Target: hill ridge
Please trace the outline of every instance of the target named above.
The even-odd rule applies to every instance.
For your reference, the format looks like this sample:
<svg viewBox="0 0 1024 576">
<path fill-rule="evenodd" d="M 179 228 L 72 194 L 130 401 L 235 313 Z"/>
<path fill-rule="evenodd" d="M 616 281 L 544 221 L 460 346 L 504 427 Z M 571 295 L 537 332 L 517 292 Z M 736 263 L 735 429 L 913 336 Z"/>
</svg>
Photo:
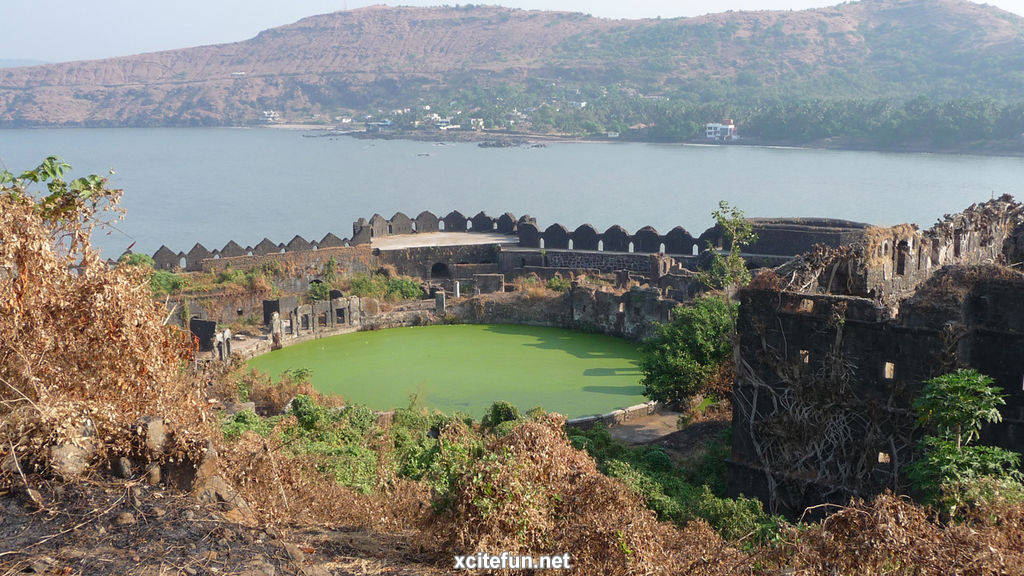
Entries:
<svg viewBox="0 0 1024 576">
<path fill-rule="evenodd" d="M 595 18 L 579 13 L 512 9 L 494 6 L 424 8 L 375 6 L 310 16 L 241 41 L 105 59 L 0 70 L 0 126 L 49 125 L 227 125 L 262 123 L 264 109 L 278 110 L 288 118 L 328 117 L 340 110 L 409 104 L 421 98 L 510 85 L 616 86 L 655 96 L 696 95 L 700 100 L 813 97 L 859 98 L 928 96 L 949 99 L 975 95 L 1006 100 L 1024 92 L 1024 19 L 999 9 L 960 0 L 863 0 L 834 6 L 800 11 L 737 11 L 682 18 L 625 20 Z"/>
</svg>

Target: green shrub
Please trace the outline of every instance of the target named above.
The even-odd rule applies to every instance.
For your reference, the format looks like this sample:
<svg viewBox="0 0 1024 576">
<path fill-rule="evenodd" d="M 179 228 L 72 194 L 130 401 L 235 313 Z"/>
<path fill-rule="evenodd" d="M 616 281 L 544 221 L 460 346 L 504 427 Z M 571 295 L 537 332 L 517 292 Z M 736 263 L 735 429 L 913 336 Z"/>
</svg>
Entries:
<svg viewBox="0 0 1024 576">
<path fill-rule="evenodd" d="M 367 275 L 357 275 L 352 277 L 349 282 L 349 287 L 350 294 L 359 297 L 381 297 L 386 291 L 386 287 L 384 281 L 384 277 L 380 275 Z"/>
<path fill-rule="evenodd" d="M 234 284 L 244 282 L 245 275 L 243 271 L 231 268 L 226 268 L 226 269 L 219 271 L 215 274 L 214 281 L 217 284 Z"/>
<path fill-rule="evenodd" d="M 154 296 L 159 297 L 178 292 L 185 287 L 185 280 L 183 276 L 168 271 L 160 270 L 156 270 L 150 277 L 150 286 Z"/>
<path fill-rule="evenodd" d="M 257 415 L 252 411 L 241 411 L 224 421 L 222 425 L 222 431 L 227 439 L 234 439 L 242 435 L 247 431 L 253 431 L 263 436 L 268 435 L 272 427 L 268 422 Z"/>
<path fill-rule="evenodd" d="M 493 403 L 481 420 L 481 425 L 483 428 L 492 429 L 505 422 L 516 421 L 521 420 L 521 415 L 517 407 L 505 401 L 499 401 Z"/>
<path fill-rule="evenodd" d="M 152 268 L 155 268 L 155 261 L 149 255 L 140 253 L 129 253 L 122 255 L 118 261 L 133 266 L 144 266 Z"/>
<path fill-rule="evenodd" d="M 314 282 L 309 285 L 308 294 L 311 300 L 319 301 L 328 300 L 330 292 L 330 287 L 328 284 L 321 282 Z"/>
<path fill-rule="evenodd" d="M 294 397 L 290 404 L 289 412 L 296 417 L 301 427 L 308 431 L 314 429 L 323 417 L 326 411 L 311 398 L 303 393 Z"/>
<path fill-rule="evenodd" d="M 706 463 L 699 463 L 696 470 L 687 469 L 675 464 L 662 448 L 649 446 L 631 447 L 613 439 L 605 426 L 599 425 L 587 431 L 571 430 L 570 441 L 574 447 L 585 450 L 594 457 L 599 469 L 608 476 L 622 480 L 635 492 L 644 497 L 649 508 L 656 512 L 660 519 L 674 522 L 680 525 L 698 518 L 706 521 L 726 539 L 738 539 L 752 534 L 761 541 L 776 538 L 784 521 L 765 512 L 760 501 L 746 498 L 723 498 L 719 489 L 724 490 L 724 482 L 719 486 L 711 486 L 694 481 L 707 473 L 701 469 L 713 467 Z M 717 464 L 724 468 L 724 458 L 729 454 L 713 448 L 708 450 L 707 457 L 722 460 Z M 721 443 L 721 439 L 717 439 L 711 444 Z"/>
<path fill-rule="evenodd" d="M 383 274 L 364 274 L 353 276 L 349 281 L 349 294 L 360 297 L 370 297 L 387 300 L 400 300 L 417 299 L 423 296 L 422 288 L 417 280 L 404 276 L 389 277 Z"/>
<path fill-rule="evenodd" d="M 571 281 L 558 276 L 555 276 L 546 282 L 546 287 L 550 290 L 558 292 L 566 292 L 571 286 Z"/>
<path fill-rule="evenodd" d="M 385 297 L 389 300 L 400 300 L 417 299 L 423 297 L 423 291 L 418 281 L 408 277 L 394 277 L 386 280 L 385 285 Z"/>
<path fill-rule="evenodd" d="M 913 485 L 927 502 L 937 505 L 951 517 L 964 507 L 969 507 L 996 498 L 1020 498 L 1024 491 L 1024 474 L 1020 472 L 1021 455 L 996 447 L 971 445 L 979 436 L 983 424 L 1001 421 L 999 407 L 1006 403 L 992 379 L 973 370 L 961 370 L 928 380 L 914 403 L 920 424 L 929 428 L 933 433 L 922 438 L 919 444 L 920 456 L 908 466 L 907 473 Z M 987 489 L 976 489 L 983 484 Z"/>
<path fill-rule="evenodd" d="M 672 406 L 686 406 L 691 398 L 718 372 L 722 364 L 731 360 L 735 316 L 739 305 L 720 296 L 709 295 L 697 298 L 691 305 L 675 308 L 672 323 L 656 325 L 656 335 L 641 346 L 641 362 L 642 379 L 646 396 Z"/>
</svg>

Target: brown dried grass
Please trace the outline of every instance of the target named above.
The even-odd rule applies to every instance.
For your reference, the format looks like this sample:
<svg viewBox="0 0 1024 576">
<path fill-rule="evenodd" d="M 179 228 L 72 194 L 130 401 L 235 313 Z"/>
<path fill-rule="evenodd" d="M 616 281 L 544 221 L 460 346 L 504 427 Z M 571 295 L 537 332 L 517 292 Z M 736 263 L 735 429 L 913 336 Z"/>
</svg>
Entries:
<svg viewBox="0 0 1024 576">
<path fill-rule="evenodd" d="M 263 437 L 248 431 L 242 437 L 220 447 L 221 472 L 236 488 L 256 515 L 262 525 L 313 525 L 354 527 L 388 533 L 406 530 L 420 521 L 420 517 L 428 510 L 429 492 L 423 485 L 406 481 L 398 482 L 384 493 L 364 494 L 340 485 L 319 469 L 320 463 L 315 456 L 294 453 L 284 445 L 280 434 L 276 433 Z M 278 424 L 278 430 L 296 423 L 284 421 Z"/>
<path fill-rule="evenodd" d="M 790 542 L 776 550 L 783 556 L 775 561 L 789 568 L 788 573 L 801 576 L 822 576 L 840 574 L 851 576 L 886 574 L 899 575 L 941 575 L 954 574 L 974 576 L 1024 574 L 1024 508 L 1021 504 L 999 503 L 978 511 L 964 523 L 944 524 L 939 522 L 923 508 L 906 499 L 886 494 L 869 503 L 857 500 L 808 530 L 790 532 Z"/>
<path fill-rule="evenodd" d="M 324 394 L 317 391 L 308 380 L 298 379 L 288 374 L 283 374 L 276 383 L 269 376 L 254 369 L 235 367 L 223 373 L 212 375 L 210 379 L 211 383 L 210 396 L 223 401 L 251 401 L 255 403 L 257 413 L 264 415 L 274 415 L 282 413 L 290 400 L 300 394 L 308 396 L 324 407 L 333 408 L 345 406 L 345 400 L 340 395 Z M 247 391 L 247 395 L 243 398 L 242 390 Z"/>
<path fill-rule="evenodd" d="M 427 544 L 447 553 L 465 554 L 506 552 L 531 555 L 571 553 L 574 564 L 573 573 L 585 575 L 626 574 L 734 574 L 750 565 L 747 555 L 729 546 L 704 522 L 692 523 L 682 530 L 656 520 L 654 513 L 646 508 L 642 499 L 620 482 L 599 473 L 592 458 L 568 444 L 561 416 L 549 415 L 540 421 L 527 421 L 502 438 L 493 439 L 487 447 L 490 455 L 472 465 L 460 482 L 460 488 L 450 509 L 431 519 L 423 534 Z"/>
<path fill-rule="evenodd" d="M 92 206 L 82 206 L 78 215 L 67 222 L 53 222 L 39 217 L 36 201 L 0 194 L 0 270 L 5 271 L 0 283 L 0 443 L 31 467 L 45 465 L 47 445 L 79 440 L 83 430 L 95 428 L 98 446 L 116 452 L 130 451 L 130 426 L 144 416 L 161 415 L 176 429 L 179 449 L 189 444 L 188 440 L 204 435 L 208 429 L 200 384 L 185 368 L 194 350 L 190 335 L 164 323 L 167 311 L 152 298 L 145 272 L 124 264 L 111 269 L 89 243 L 93 219 Z"/>
</svg>

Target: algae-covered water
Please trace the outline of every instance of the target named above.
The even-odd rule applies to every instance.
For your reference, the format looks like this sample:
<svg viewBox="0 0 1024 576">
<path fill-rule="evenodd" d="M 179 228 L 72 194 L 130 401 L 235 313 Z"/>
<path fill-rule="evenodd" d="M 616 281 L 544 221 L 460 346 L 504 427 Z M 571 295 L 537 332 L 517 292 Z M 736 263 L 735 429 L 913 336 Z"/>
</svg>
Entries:
<svg viewBox="0 0 1024 576">
<path fill-rule="evenodd" d="M 380 411 L 408 405 L 411 393 L 416 395 L 421 405 L 447 412 L 464 412 L 479 419 L 494 400 L 506 400 L 525 410 L 537 406 L 572 417 L 601 413 L 643 402 L 637 347 L 628 341 L 608 336 L 544 327 L 501 325 L 446 325 L 359 332 L 301 343 L 255 358 L 248 365 L 276 377 L 287 369 L 306 368 L 312 371 L 312 382 L 319 391 L 339 394 L 349 402 L 365 404 Z"/>
</svg>

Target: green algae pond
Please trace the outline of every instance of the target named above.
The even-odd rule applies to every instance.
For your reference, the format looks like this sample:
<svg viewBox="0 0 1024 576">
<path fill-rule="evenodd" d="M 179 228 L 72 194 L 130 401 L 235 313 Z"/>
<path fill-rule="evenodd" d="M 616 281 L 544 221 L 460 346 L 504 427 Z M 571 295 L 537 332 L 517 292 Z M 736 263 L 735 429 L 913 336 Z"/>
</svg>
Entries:
<svg viewBox="0 0 1024 576">
<path fill-rule="evenodd" d="M 505 400 L 525 411 L 536 406 L 571 418 L 607 412 L 644 402 L 636 345 L 611 336 L 544 327 L 509 325 L 443 325 L 358 332 L 299 343 L 249 360 L 249 366 L 277 378 L 287 369 L 310 369 L 312 384 L 321 392 L 338 394 L 351 403 L 360 403 L 379 410 L 408 406 L 413 394 L 422 405 L 445 412 L 462 412 L 479 419 L 494 400 Z"/>
</svg>

